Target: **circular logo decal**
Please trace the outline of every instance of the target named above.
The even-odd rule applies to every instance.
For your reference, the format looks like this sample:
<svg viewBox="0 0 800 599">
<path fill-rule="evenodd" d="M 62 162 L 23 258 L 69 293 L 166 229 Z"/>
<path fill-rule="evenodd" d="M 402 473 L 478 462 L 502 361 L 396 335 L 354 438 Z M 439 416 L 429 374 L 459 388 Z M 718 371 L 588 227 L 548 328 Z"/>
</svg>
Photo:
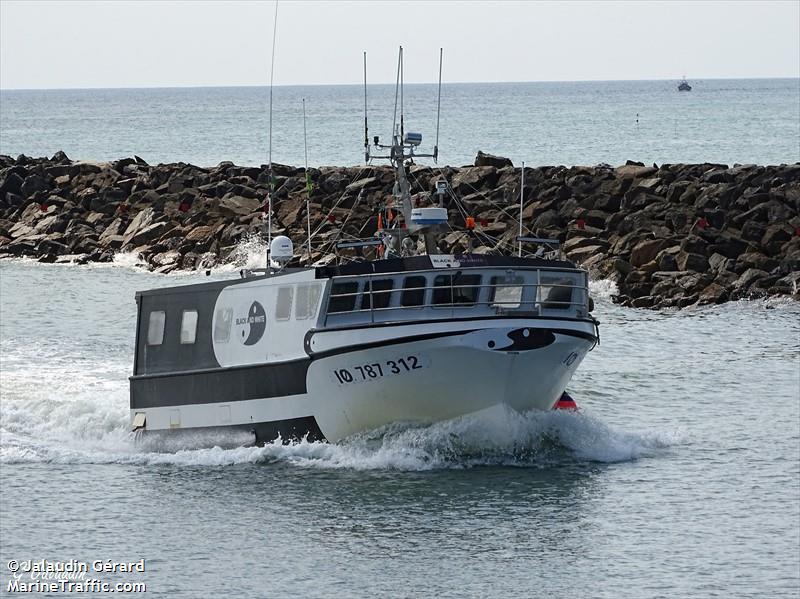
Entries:
<svg viewBox="0 0 800 599">
<path fill-rule="evenodd" d="M 255 300 L 251 305 L 245 318 L 236 318 L 236 324 L 239 329 L 239 335 L 244 344 L 248 346 L 256 344 L 262 337 L 265 331 L 266 325 L 266 315 L 263 306 Z"/>
</svg>

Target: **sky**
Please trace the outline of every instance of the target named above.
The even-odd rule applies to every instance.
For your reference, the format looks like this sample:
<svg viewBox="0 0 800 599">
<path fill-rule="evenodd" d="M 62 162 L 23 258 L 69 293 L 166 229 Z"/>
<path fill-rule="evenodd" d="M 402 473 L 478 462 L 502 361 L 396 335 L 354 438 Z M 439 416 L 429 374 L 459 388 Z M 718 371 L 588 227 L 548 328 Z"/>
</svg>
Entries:
<svg viewBox="0 0 800 599">
<path fill-rule="evenodd" d="M 363 78 L 362 52 L 367 51 L 369 83 L 394 83 L 398 45 L 404 45 L 406 82 L 436 82 L 439 47 L 444 47 L 444 82 L 548 81 L 667 79 L 742 78 L 800 77 L 800 0 L 774 1 L 711 2 L 413 2 L 301 2 L 281 1 L 278 7 L 274 80 L 276 85 L 329 84 L 358 84 Z M 0 0 L 0 89 L 216 86 L 268 85 L 275 2 L 154 1 L 114 2 L 31 1 Z"/>
</svg>

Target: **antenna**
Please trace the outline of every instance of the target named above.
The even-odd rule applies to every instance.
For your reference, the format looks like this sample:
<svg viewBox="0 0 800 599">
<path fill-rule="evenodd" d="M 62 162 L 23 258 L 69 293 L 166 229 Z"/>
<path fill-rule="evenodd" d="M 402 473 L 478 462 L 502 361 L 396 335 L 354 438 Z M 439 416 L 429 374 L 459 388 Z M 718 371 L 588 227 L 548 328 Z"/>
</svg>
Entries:
<svg viewBox="0 0 800 599">
<path fill-rule="evenodd" d="M 400 70 L 399 74 L 400 78 L 400 143 L 402 144 L 404 140 L 404 115 L 403 102 L 404 80 L 403 49 L 401 45 L 399 52 L 400 60 Z"/>
<path fill-rule="evenodd" d="M 368 129 L 367 106 L 367 54 L 365 50 L 363 54 L 364 62 L 364 137 L 365 159 L 365 163 L 369 163 L 370 157 L 369 146 Z"/>
<path fill-rule="evenodd" d="M 398 61 L 396 81 L 396 85 L 395 100 L 393 116 L 392 136 L 393 141 L 397 133 L 397 115 L 398 97 L 400 86 L 400 64 L 402 56 L 402 46 L 398 55 Z"/>
<path fill-rule="evenodd" d="M 440 117 L 441 95 L 442 67 L 442 62 L 443 48 L 440 47 L 439 75 L 438 86 L 437 110 L 436 131 L 436 140 L 433 153 L 434 162 L 438 164 L 438 153 L 439 131 Z"/>
<path fill-rule="evenodd" d="M 304 145 L 305 161 L 305 172 L 307 196 L 306 199 L 307 226 L 308 240 L 308 255 L 309 263 L 311 260 L 311 231 L 310 208 L 310 197 L 313 188 L 308 167 L 307 136 L 305 102 L 305 98 L 302 99 L 303 113 Z"/>
<path fill-rule="evenodd" d="M 277 23 L 278 1 L 276 0 L 273 28 L 272 51 L 270 73 L 269 112 L 269 149 L 268 172 L 269 183 L 268 192 L 268 217 L 267 234 L 268 238 L 267 247 L 267 269 L 270 268 L 271 238 L 272 238 L 272 198 L 274 190 L 274 182 L 272 168 L 272 125 L 273 103 L 273 87 L 274 65 Z"/>
<path fill-rule="evenodd" d="M 523 212 L 524 190 L 524 172 L 525 164 L 523 160 L 521 169 L 520 186 L 520 201 L 519 224 L 518 249 L 518 256 L 521 257 L 522 255 L 522 246 L 523 224 Z"/>
</svg>

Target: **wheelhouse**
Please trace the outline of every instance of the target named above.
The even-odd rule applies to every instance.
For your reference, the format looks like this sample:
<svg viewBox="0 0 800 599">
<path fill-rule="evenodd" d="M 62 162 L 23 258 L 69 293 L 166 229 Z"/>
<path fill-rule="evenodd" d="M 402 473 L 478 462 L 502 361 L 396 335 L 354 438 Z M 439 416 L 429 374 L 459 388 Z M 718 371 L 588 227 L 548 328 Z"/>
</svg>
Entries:
<svg viewBox="0 0 800 599">
<path fill-rule="evenodd" d="M 588 318 L 590 312 L 587 272 L 575 269 L 516 266 L 512 268 L 468 267 L 333 277 L 330 282 L 322 324 L 325 328 L 358 324 L 500 316 L 580 318 Z"/>
</svg>

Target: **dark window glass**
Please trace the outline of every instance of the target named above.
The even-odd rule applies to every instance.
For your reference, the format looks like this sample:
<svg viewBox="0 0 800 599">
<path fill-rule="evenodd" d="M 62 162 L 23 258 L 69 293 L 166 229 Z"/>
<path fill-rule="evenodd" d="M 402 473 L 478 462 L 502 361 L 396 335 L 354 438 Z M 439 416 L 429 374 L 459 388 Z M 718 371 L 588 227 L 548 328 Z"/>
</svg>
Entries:
<svg viewBox="0 0 800 599">
<path fill-rule="evenodd" d="M 372 307 L 376 309 L 387 308 L 389 307 L 391 295 L 391 291 L 393 287 L 393 279 L 384 279 L 382 280 L 372 280 L 372 292 L 371 296 L 372 300 Z"/>
<path fill-rule="evenodd" d="M 358 288 L 358 282 L 341 282 L 333 284 L 330 297 L 328 309 L 328 313 L 332 313 L 349 312 L 355 310 Z"/>
<path fill-rule="evenodd" d="M 453 303 L 452 275 L 439 275 L 434 278 L 433 301 L 431 302 L 435 305 L 449 305 Z"/>
<path fill-rule="evenodd" d="M 411 276 L 405 278 L 403 288 L 401 302 L 403 306 L 422 306 L 424 302 L 426 278 L 422 276 Z"/>
<path fill-rule="evenodd" d="M 454 280 L 454 303 L 463 306 L 472 306 L 477 302 L 479 294 L 481 281 L 481 276 L 476 274 L 468 274 L 464 275 L 456 276 Z"/>
</svg>

